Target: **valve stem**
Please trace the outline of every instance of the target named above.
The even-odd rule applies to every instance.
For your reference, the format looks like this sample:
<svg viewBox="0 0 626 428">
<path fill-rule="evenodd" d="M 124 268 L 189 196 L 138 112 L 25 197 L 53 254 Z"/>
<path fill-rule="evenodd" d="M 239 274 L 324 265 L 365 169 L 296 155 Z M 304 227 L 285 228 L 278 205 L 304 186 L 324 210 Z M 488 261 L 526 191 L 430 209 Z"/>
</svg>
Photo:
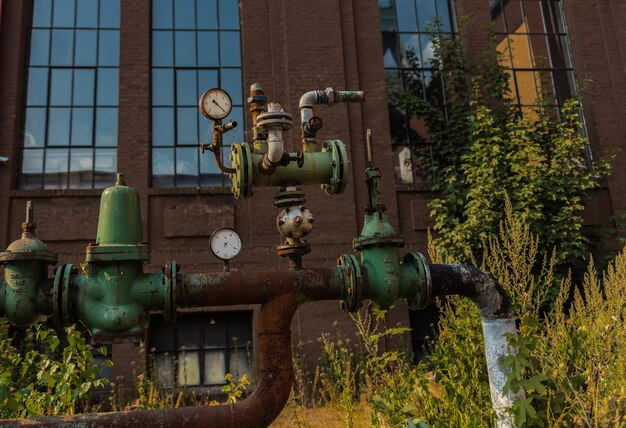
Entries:
<svg viewBox="0 0 626 428">
<path fill-rule="evenodd" d="M 366 132 L 367 154 L 367 164 L 368 168 L 373 168 L 373 151 L 372 138 L 372 134 L 371 129 L 367 129 Z"/>
<path fill-rule="evenodd" d="M 22 238 L 26 238 L 31 237 L 34 233 L 36 228 L 36 224 L 34 222 L 34 216 L 33 203 L 29 200 L 26 205 L 26 216 L 25 221 L 22 225 L 23 235 L 22 233 Z"/>
</svg>

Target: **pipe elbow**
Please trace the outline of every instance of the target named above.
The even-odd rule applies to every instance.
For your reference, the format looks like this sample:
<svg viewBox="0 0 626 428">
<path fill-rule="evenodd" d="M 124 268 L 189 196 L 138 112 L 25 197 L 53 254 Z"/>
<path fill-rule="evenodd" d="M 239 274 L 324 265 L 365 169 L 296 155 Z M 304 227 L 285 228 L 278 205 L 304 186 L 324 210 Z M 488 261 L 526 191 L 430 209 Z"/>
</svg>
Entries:
<svg viewBox="0 0 626 428">
<path fill-rule="evenodd" d="M 506 292 L 493 276 L 474 267 L 467 265 L 454 264 L 448 265 L 431 264 L 430 268 L 433 288 L 433 296 L 460 295 L 471 299 L 477 306 L 483 319 L 504 319 L 514 317 L 510 298 Z"/>
</svg>

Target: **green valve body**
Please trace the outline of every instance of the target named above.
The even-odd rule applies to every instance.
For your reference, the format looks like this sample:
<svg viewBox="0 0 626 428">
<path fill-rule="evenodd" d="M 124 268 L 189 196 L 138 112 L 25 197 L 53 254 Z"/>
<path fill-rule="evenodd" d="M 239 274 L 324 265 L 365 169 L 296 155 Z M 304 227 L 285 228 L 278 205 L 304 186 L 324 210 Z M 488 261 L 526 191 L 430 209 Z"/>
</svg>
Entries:
<svg viewBox="0 0 626 428">
<path fill-rule="evenodd" d="M 253 151 L 248 143 L 235 144 L 232 149 L 231 156 L 231 165 L 236 171 L 230 175 L 232 182 L 232 191 L 235 198 L 250 197 L 254 187 L 264 187 L 275 186 L 282 187 L 304 185 L 320 185 L 327 194 L 339 194 L 343 192 L 347 184 L 349 171 L 349 163 L 345 145 L 339 140 L 324 141 L 321 152 L 309 152 L 301 154 L 301 161 L 296 160 L 298 153 L 288 153 L 292 160 L 286 165 L 280 165 L 270 174 L 264 174 L 260 170 L 259 166 L 266 150 L 257 148 Z"/>
<path fill-rule="evenodd" d="M 4 313 L 11 323 L 19 327 L 25 327 L 31 325 L 41 318 L 47 310 L 43 301 L 43 296 L 39 296 L 39 286 L 47 277 L 48 264 L 56 264 L 57 256 L 49 250 L 46 244 L 36 238 L 35 233 L 36 226 L 32 219 L 32 207 L 29 201 L 27 211 L 27 219 L 22 225 L 23 231 L 21 239 L 13 242 L 4 252 L 0 253 L 0 264 L 4 264 L 4 273 L 5 281 L 0 285 L 2 297 L 0 299 Z"/>
</svg>

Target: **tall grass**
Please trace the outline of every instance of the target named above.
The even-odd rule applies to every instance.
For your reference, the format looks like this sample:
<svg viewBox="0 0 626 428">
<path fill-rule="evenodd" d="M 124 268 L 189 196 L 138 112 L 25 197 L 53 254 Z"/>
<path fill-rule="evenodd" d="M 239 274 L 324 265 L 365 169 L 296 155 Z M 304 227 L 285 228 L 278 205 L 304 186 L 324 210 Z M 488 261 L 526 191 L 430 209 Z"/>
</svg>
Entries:
<svg viewBox="0 0 626 428">
<path fill-rule="evenodd" d="M 591 260 L 582 284 L 572 284 L 571 278 L 556 279 L 554 257 L 539 257 L 539 242 L 526 225 L 513 217 L 508 203 L 505 219 L 501 225 L 499 238 L 484 243 L 481 266 L 497 278 L 512 298 L 519 326 L 519 335 L 510 339 L 518 355 L 509 357 L 503 363 L 512 369 L 506 388 L 526 390 L 526 399 L 518 401 L 512 410 L 519 426 L 568 427 L 572 426 L 601 427 L 626 426 L 626 251 L 620 253 L 604 272 L 598 273 Z M 297 362 L 296 383 L 290 417 L 301 426 L 309 426 L 297 415 L 305 413 L 308 404 L 327 406 L 342 414 L 344 426 L 351 427 L 360 416 L 354 412 L 369 412 L 369 424 L 379 427 L 405 426 L 407 421 L 424 422 L 431 426 L 485 427 L 493 422 L 479 313 L 469 300 L 455 297 L 439 302 L 443 311 L 438 334 L 430 342 L 428 360 L 412 366 L 408 350 L 385 350 L 378 345 L 386 338 L 401 336 L 405 330 L 383 326 L 384 314 L 373 310 L 362 311 L 353 317 L 360 340 L 351 348 L 341 338 L 324 336 L 321 362 L 308 379 Z M 429 256 L 434 263 L 448 262 L 430 241 Z"/>
</svg>

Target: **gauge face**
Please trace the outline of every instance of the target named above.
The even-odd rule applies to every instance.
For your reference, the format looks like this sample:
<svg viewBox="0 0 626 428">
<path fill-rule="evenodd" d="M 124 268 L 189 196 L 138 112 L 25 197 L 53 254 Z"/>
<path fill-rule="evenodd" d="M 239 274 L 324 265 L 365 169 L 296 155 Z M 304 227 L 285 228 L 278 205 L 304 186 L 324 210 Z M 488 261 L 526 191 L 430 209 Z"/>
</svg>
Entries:
<svg viewBox="0 0 626 428">
<path fill-rule="evenodd" d="M 200 99 L 199 106 L 203 115 L 208 118 L 214 120 L 220 120 L 228 116 L 232 108 L 232 101 L 229 95 L 223 90 L 216 87 L 205 92 Z"/>
<path fill-rule="evenodd" d="M 229 260 L 238 255 L 242 247 L 241 239 L 237 232 L 229 228 L 222 228 L 217 230 L 211 235 L 210 242 L 210 248 L 212 253 L 217 257 L 223 260 Z"/>
</svg>

